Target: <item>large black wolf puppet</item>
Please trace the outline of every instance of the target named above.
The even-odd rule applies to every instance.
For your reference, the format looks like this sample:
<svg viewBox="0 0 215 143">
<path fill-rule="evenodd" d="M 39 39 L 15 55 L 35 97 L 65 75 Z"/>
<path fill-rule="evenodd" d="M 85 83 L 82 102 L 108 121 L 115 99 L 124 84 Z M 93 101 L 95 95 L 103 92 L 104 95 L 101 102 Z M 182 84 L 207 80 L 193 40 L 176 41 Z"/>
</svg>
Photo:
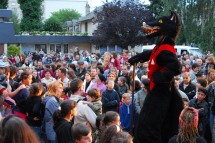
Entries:
<svg viewBox="0 0 215 143">
<path fill-rule="evenodd" d="M 140 62 L 144 62 L 149 61 L 148 64 L 149 71 L 148 76 L 150 83 L 150 90 L 145 100 L 143 107 L 139 116 L 138 124 L 137 129 L 137 136 L 139 143 L 167 143 L 169 138 L 175 134 L 177 134 L 178 128 L 178 120 L 180 113 L 183 108 L 183 103 L 180 95 L 174 85 L 174 76 L 181 74 L 181 65 L 177 58 L 175 49 L 174 48 L 175 42 L 177 37 L 180 32 L 181 26 L 181 22 L 179 18 L 175 12 L 171 12 L 170 16 L 165 16 L 160 18 L 156 21 L 152 22 L 143 22 L 143 29 L 148 33 L 146 36 L 147 38 L 158 37 L 156 45 L 153 50 L 145 51 L 131 58 L 127 61 L 132 64 Z"/>
</svg>

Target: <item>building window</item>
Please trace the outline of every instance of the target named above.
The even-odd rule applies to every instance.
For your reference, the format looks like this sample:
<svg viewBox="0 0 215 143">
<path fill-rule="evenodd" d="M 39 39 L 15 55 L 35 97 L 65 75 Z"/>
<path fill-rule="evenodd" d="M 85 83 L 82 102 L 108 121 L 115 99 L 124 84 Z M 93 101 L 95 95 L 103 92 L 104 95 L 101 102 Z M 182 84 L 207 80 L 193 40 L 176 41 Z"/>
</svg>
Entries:
<svg viewBox="0 0 215 143">
<path fill-rule="evenodd" d="M 107 47 L 100 47 L 100 53 L 103 53 L 107 51 Z"/>
<path fill-rule="evenodd" d="M 61 51 L 61 44 L 56 44 L 56 53 L 58 53 L 58 55 Z"/>
<path fill-rule="evenodd" d="M 35 51 L 38 51 L 39 52 L 42 48 L 43 52 L 47 53 L 47 46 L 44 44 L 35 44 Z"/>
<path fill-rule="evenodd" d="M 89 23 L 85 22 L 85 32 L 88 32 L 88 24 Z"/>
<path fill-rule="evenodd" d="M 55 44 L 50 44 L 50 52 L 52 53 L 56 51 L 55 48 Z"/>
<path fill-rule="evenodd" d="M 124 50 L 120 47 L 117 47 L 117 53 L 122 53 L 123 51 Z"/>
<path fill-rule="evenodd" d="M 64 44 L 64 53 L 68 53 L 68 44 Z"/>
<path fill-rule="evenodd" d="M 115 46 L 109 46 L 109 52 L 115 52 Z"/>
</svg>

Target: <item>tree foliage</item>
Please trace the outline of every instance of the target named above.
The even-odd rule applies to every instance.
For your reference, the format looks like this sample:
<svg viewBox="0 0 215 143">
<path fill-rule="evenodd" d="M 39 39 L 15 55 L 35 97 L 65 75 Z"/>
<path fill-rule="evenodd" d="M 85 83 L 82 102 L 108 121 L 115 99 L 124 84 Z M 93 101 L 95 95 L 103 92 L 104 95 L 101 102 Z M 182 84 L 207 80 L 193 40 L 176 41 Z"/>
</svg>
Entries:
<svg viewBox="0 0 215 143">
<path fill-rule="evenodd" d="M 20 47 L 19 47 L 16 45 L 12 45 L 14 44 L 10 45 L 9 44 L 7 51 L 7 55 L 11 55 L 14 56 L 17 55 L 15 54 L 20 55 Z"/>
<path fill-rule="evenodd" d="M 169 10 L 176 10 L 181 17 L 182 23 L 183 25 L 181 34 L 177 42 L 179 42 L 176 44 L 183 44 L 190 45 L 191 43 L 199 47 L 204 51 L 209 50 L 214 50 L 215 52 L 215 19 L 214 15 L 215 11 L 215 1 L 213 0 L 170 0 L 172 1 L 166 0 L 150 0 L 151 4 L 149 7 L 150 11 L 151 9 L 155 15 L 161 14 L 160 15 L 160 16 L 169 12 Z M 156 11 L 159 9 L 161 11 Z"/>
<path fill-rule="evenodd" d="M 20 8 L 22 11 L 22 15 L 23 15 L 21 20 L 20 27 L 22 31 L 37 31 L 41 30 L 42 26 L 42 14 L 43 16 L 42 4 L 44 0 L 18 0 L 19 5 L 20 3 Z"/>
<path fill-rule="evenodd" d="M 147 10 L 145 6 L 141 3 L 132 1 L 133 0 L 127 0 L 126 2 L 114 1 L 109 3 L 105 3 L 102 8 L 102 10 L 96 10 L 95 13 L 95 23 L 99 23 L 97 29 L 93 34 L 92 42 L 97 45 L 99 46 L 104 45 L 108 45 L 112 46 L 113 45 L 117 45 L 123 48 L 123 49 L 127 49 L 129 45 L 130 46 L 135 47 L 133 46 L 141 44 L 144 42 L 143 38 L 144 34 L 142 32 L 141 26 L 143 21 L 148 21 L 146 20 L 152 19 L 152 15 L 150 11 Z"/>
<path fill-rule="evenodd" d="M 61 32 L 63 29 L 61 23 L 60 24 L 59 20 L 55 19 L 57 18 L 52 17 L 48 19 L 44 22 L 43 30 L 44 28 L 44 31 L 48 31 Z"/>
<path fill-rule="evenodd" d="M 13 22 L 15 33 L 16 34 L 18 34 L 20 31 L 20 20 L 19 20 L 17 15 L 14 11 L 12 14 L 12 19 L 11 17 L 10 21 Z"/>
<path fill-rule="evenodd" d="M 77 19 L 82 15 L 75 10 L 71 9 L 62 9 L 56 12 L 53 12 L 51 18 L 54 18 L 60 22 L 61 22 L 62 25 L 65 24 L 66 21 L 70 21 L 74 19 Z"/>
<path fill-rule="evenodd" d="M 0 0 L 0 9 L 7 9 L 8 5 L 8 0 Z"/>
</svg>

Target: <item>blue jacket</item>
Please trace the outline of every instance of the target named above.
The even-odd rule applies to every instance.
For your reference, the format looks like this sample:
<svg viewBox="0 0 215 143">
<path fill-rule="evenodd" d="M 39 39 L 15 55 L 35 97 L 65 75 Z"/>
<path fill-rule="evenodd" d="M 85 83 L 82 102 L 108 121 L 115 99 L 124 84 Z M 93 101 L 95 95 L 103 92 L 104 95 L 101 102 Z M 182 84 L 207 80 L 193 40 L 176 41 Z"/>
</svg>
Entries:
<svg viewBox="0 0 215 143">
<path fill-rule="evenodd" d="M 124 102 L 120 108 L 120 119 L 121 125 L 124 131 L 130 131 L 130 125 L 131 115 L 132 109 L 132 105 L 131 103 L 128 107 Z"/>
<path fill-rule="evenodd" d="M 48 140 L 50 140 L 54 141 L 56 137 L 55 137 L 56 135 L 54 130 L 53 127 L 54 126 L 53 119 L 52 117 L 54 112 L 58 109 L 59 109 L 60 106 L 56 98 L 57 97 L 51 96 L 46 96 L 44 100 L 45 106 L 44 123 L 45 121 L 45 130 L 47 137 Z"/>
</svg>

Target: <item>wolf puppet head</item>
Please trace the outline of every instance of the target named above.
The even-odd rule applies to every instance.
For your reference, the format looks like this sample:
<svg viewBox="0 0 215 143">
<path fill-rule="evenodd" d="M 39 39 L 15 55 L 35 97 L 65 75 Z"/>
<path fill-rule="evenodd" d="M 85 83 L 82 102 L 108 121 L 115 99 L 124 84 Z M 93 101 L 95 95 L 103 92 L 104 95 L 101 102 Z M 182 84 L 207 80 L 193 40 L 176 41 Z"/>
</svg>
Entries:
<svg viewBox="0 0 215 143">
<path fill-rule="evenodd" d="M 179 34 L 181 30 L 181 21 L 179 17 L 175 12 L 171 11 L 171 12 L 170 16 L 164 16 L 159 18 L 158 20 L 154 21 L 147 22 L 143 22 L 143 26 L 142 27 L 147 34 L 146 35 L 147 38 L 151 38 L 161 36 L 163 40 L 167 38 L 172 40 L 171 41 L 175 43 L 175 41 Z"/>
</svg>

